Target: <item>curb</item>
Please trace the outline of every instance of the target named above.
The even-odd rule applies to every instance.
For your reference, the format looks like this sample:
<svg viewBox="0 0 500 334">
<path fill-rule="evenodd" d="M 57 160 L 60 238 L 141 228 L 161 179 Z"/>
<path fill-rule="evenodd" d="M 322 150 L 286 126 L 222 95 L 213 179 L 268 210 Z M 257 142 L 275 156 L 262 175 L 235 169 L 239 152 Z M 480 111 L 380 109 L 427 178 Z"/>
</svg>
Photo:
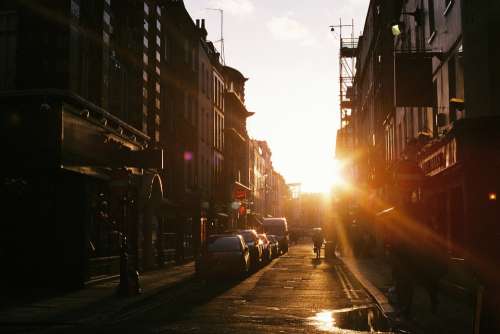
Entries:
<svg viewBox="0 0 500 334">
<path fill-rule="evenodd" d="M 389 302 L 386 296 L 376 287 L 359 271 L 354 263 L 342 257 L 338 257 L 361 284 L 368 293 L 375 301 L 378 305 L 382 311 L 387 317 L 392 318 L 396 314 L 396 310 L 394 308 Z"/>
</svg>

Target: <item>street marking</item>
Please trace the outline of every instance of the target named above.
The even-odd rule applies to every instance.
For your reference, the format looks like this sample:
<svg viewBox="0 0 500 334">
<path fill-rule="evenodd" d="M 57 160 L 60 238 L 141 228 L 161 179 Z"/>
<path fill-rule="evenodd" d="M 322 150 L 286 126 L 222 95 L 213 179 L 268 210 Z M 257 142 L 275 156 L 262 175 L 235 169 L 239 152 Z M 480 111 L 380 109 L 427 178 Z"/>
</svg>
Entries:
<svg viewBox="0 0 500 334">
<path fill-rule="evenodd" d="M 352 300 L 352 296 L 348 288 L 347 287 L 346 283 L 340 273 L 338 268 L 340 267 L 336 266 L 335 269 L 335 273 L 336 271 L 338 278 L 339 276 L 339 281 L 340 281 L 344 291 L 347 296 L 350 300 Z"/>
<path fill-rule="evenodd" d="M 350 290 L 356 299 L 358 299 L 360 298 L 357 292 L 354 288 L 351 282 L 348 278 L 347 275 L 342 267 L 339 267 L 339 271 L 345 279 L 346 283 L 350 289 Z"/>
</svg>

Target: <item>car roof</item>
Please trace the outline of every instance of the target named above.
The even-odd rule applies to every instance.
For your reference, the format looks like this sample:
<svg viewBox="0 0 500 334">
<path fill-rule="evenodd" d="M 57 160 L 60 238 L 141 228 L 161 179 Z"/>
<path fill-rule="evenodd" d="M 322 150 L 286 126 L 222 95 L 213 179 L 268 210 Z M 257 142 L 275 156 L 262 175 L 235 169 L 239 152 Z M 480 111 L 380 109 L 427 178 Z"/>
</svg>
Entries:
<svg viewBox="0 0 500 334">
<path fill-rule="evenodd" d="M 210 238 L 215 239 L 218 238 L 241 238 L 241 236 L 237 234 L 232 234 L 226 233 L 228 234 L 214 234 L 207 237 Z"/>
<path fill-rule="evenodd" d="M 257 232 L 255 230 L 251 229 L 246 229 L 244 230 L 239 230 L 238 234 L 239 233 L 248 233 L 257 234 Z"/>
<path fill-rule="evenodd" d="M 269 224 L 283 224 L 283 223 L 287 224 L 287 222 L 286 218 L 264 218 L 263 223 Z"/>
</svg>

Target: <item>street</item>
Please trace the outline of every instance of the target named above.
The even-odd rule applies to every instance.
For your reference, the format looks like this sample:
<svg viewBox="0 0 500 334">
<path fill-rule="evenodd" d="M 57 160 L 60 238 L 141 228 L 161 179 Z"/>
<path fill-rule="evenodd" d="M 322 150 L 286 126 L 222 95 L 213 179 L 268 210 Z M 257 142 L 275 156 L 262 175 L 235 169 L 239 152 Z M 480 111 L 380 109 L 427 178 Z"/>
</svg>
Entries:
<svg viewBox="0 0 500 334">
<path fill-rule="evenodd" d="M 104 321 L 75 328 L 66 326 L 59 328 L 62 332 L 71 331 L 113 333 L 318 333 L 349 333 L 349 330 L 370 331 L 370 323 L 374 330 L 384 330 L 387 325 L 370 298 L 340 260 L 327 261 L 323 258 L 317 260 L 313 258 L 312 245 L 308 242 L 304 241 L 298 245 L 291 247 L 288 253 L 275 260 L 267 266 L 240 282 L 204 282 L 197 280 L 173 292 L 158 295 L 139 306 L 112 316 Z"/>
</svg>

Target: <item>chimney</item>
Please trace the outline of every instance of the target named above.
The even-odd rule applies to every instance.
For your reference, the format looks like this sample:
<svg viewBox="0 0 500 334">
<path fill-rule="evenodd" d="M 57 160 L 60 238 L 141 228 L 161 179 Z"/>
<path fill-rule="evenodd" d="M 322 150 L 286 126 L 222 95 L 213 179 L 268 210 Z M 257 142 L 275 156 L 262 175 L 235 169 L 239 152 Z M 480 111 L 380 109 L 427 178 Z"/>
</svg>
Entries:
<svg viewBox="0 0 500 334">
<path fill-rule="evenodd" d="M 199 19 L 197 19 L 197 27 L 198 27 L 200 31 L 204 41 L 206 41 L 206 40 L 208 33 L 205 27 L 205 19 L 201 19 L 201 28 L 199 25 Z"/>
<path fill-rule="evenodd" d="M 196 27 L 199 28 L 200 28 L 200 20 L 198 19 L 196 19 Z"/>
</svg>

